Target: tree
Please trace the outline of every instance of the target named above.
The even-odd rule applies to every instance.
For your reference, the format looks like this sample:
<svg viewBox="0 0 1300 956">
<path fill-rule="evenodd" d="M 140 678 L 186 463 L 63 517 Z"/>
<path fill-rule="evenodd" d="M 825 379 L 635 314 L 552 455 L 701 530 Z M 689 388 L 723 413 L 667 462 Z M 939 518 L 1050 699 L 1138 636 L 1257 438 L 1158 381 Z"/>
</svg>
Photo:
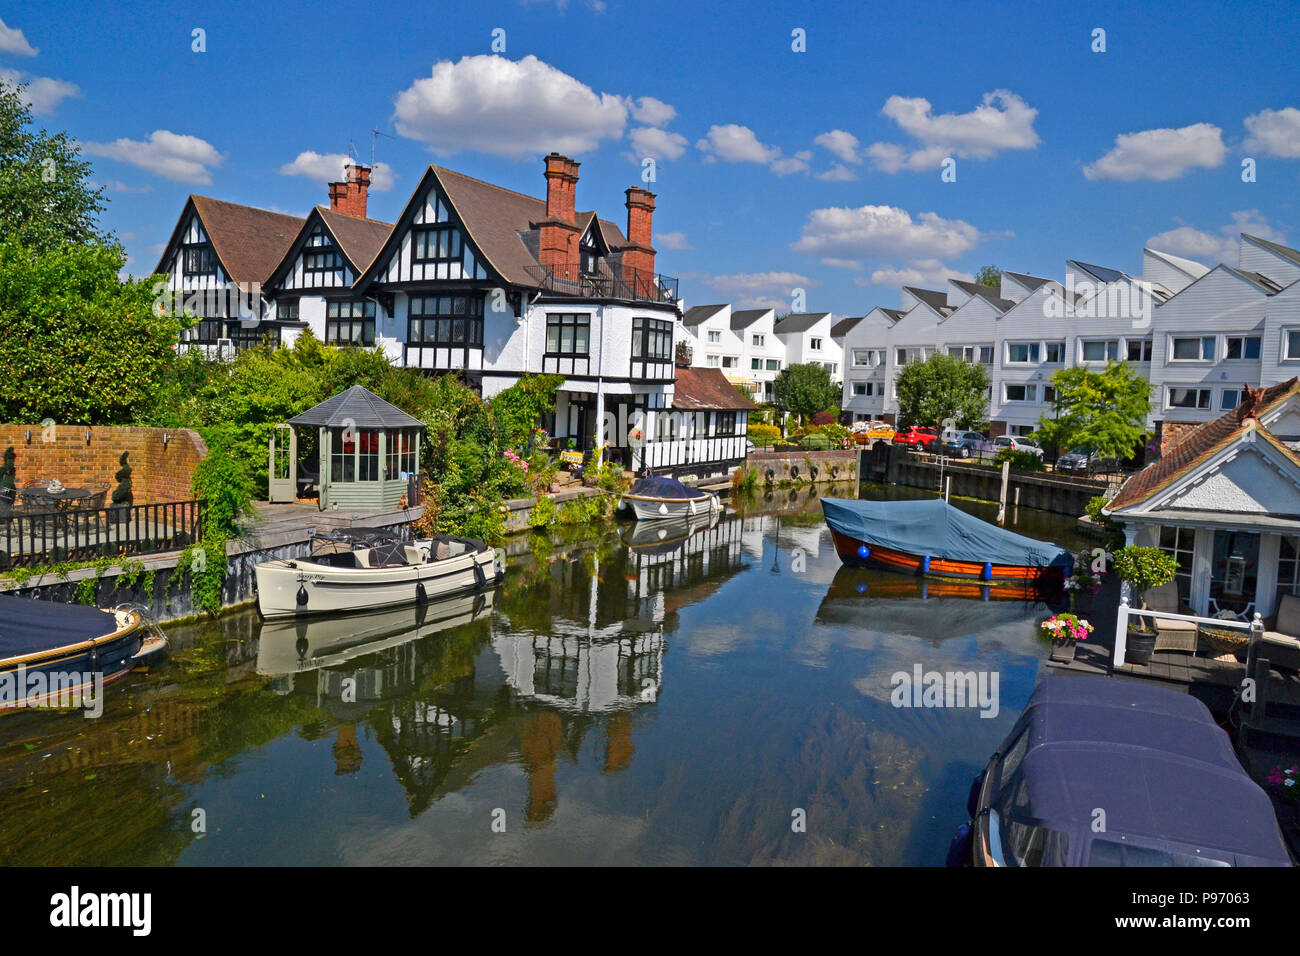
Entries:
<svg viewBox="0 0 1300 956">
<path fill-rule="evenodd" d="M 782 369 L 773 383 L 774 403 L 779 409 L 798 415 L 802 424 L 803 419 L 829 407 L 839 407 L 842 394 L 841 387 L 831 380 L 829 371 L 821 365 L 810 363 L 792 365 Z"/>
<path fill-rule="evenodd" d="M 976 275 L 976 282 L 996 289 L 1000 288 L 1001 282 L 1001 271 L 997 266 L 989 264 L 982 267 Z"/>
<path fill-rule="evenodd" d="M 693 351 L 689 343 L 684 339 L 677 342 L 675 348 L 675 359 L 677 364 L 690 366 L 693 356 Z"/>
<path fill-rule="evenodd" d="M 1056 392 L 1053 417 L 1042 416 L 1038 424 L 1041 441 L 1060 449 L 1082 448 L 1103 457 L 1128 459 L 1151 433 L 1145 424 L 1150 408 L 1150 383 L 1125 362 L 1111 361 L 1102 372 L 1084 367 L 1074 367 L 1058 371 L 1051 380 Z"/>
<path fill-rule="evenodd" d="M 989 379 L 984 365 L 936 352 L 923 362 L 906 364 L 898 374 L 895 382 L 899 407 L 899 425 L 940 425 L 950 420 L 958 427 L 982 430 L 987 419 Z"/>
<path fill-rule="evenodd" d="M 95 187 L 90 183 L 91 163 L 82 159 L 79 145 L 65 132 L 52 133 L 29 129 L 32 118 L 21 87 L 0 82 L 0 240 L 14 239 L 31 249 L 45 251 L 66 244 L 102 243 L 110 240 L 97 230 L 96 219 L 104 207 L 103 187 Z"/>
</svg>

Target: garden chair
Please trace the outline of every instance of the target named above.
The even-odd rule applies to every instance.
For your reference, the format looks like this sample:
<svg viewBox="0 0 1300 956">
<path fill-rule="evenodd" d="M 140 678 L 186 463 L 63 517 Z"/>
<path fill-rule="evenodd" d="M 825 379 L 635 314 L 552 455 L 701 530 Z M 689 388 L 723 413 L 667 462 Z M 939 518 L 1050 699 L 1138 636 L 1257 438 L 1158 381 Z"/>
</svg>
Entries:
<svg viewBox="0 0 1300 956">
<path fill-rule="evenodd" d="M 1154 651 L 1179 651 L 1193 653 L 1197 651 L 1199 632 L 1196 622 L 1153 618 L 1157 634 Z M 1149 610 L 1168 613 L 1189 614 L 1189 610 L 1181 605 L 1176 581 L 1170 581 L 1164 585 L 1149 590 L 1144 597 Z"/>
</svg>

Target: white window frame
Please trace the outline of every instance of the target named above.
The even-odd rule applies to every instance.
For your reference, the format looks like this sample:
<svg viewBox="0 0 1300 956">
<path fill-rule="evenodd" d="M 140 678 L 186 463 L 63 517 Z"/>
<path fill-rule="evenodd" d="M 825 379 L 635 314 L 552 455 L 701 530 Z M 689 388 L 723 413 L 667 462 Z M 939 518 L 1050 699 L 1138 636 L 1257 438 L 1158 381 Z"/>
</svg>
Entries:
<svg viewBox="0 0 1300 956">
<path fill-rule="evenodd" d="M 752 346 L 761 348 L 764 347 L 765 341 L 765 335 L 761 334 L 751 334 L 751 340 Z"/>
<path fill-rule="evenodd" d="M 1202 411 L 1211 410 L 1213 406 L 1213 390 L 1198 383 L 1187 385 L 1178 385 L 1172 384 L 1166 385 L 1164 400 L 1164 410 L 1179 411 L 1187 411 L 1191 410 Z M 1195 391 L 1197 395 L 1196 404 L 1190 406 L 1172 404 L 1172 394 L 1174 390 Z M 1200 400 L 1203 393 L 1208 398 L 1203 406 Z"/>
<path fill-rule="evenodd" d="M 1005 346 L 1005 365 L 1035 365 L 1040 363 L 1039 357 L 1042 353 L 1042 343 L 1038 342 L 1014 341 L 1008 341 Z M 1024 359 L 1018 359 L 1012 358 L 1012 348 L 1025 347 L 1028 357 Z"/>
<path fill-rule="evenodd" d="M 1224 336 L 1223 361 L 1236 361 L 1253 362 L 1260 361 L 1262 357 L 1262 336 L 1258 334 L 1243 334 L 1237 335 L 1232 334 Z M 1242 355 L 1235 358 L 1229 358 L 1230 343 L 1235 340 L 1240 340 Z M 1253 340 L 1257 343 L 1256 347 L 1257 355 L 1253 357 L 1245 357 L 1246 345 L 1247 340 Z"/>
<path fill-rule="evenodd" d="M 717 330 L 707 330 L 707 342 L 713 344 L 717 344 L 721 342 L 721 331 Z"/>
<path fill-rule="evenodd" d="M 1300 327 L 1285 327 L 1281 330 L 1282 338 L 1280 350 L 1281 361 L 1300 361 Z M 1296 336 L 1297 350 L 1293 354 L 1290 349 L 1291 343 L 1291 336 Z"/>
<path fill-rule="evenodd" d="M 809 349 L 812 351 L 821 351 L 822 339 L 818 337 L 810 337 L 809 342 Z"/>
<path fill-rule="evenodd" d="M 1080 364 L 1093 363 L 1104 363 L 1114 360 L 1119 361 L 1119 339 L 1080 338 L 1079 343 L 1078 355 Z M 1090 359 L 1086 357 L 1086 347 L 1090 344 L 1099 344 L 1103 344 L 1106 355 L 1103 359 Z"/>
<path fill-rule="evenodd" d="M 1042 364 L 1051 364 L 1055 365 L 1064 364 L 1067 347 L 1065 341 L 1053 341 L 1043 343 L 1043 353 Z M 1049 357 L 1048 350 L 1055 346 L 1057 350 L 1057 358 L 1053 359 Z"/>
<path fill-rule="evenodd" d="M 1214 362 L 1219 352 L 1217 335 L 1205 335 L 1168 333 L 1168 363 L 1190 364 L 1194 363 L 1209 364 Z M 1176 343 L 1181 340 L 1193 340 L 1199 342 L 1199 353 L 1197 358 L 1176 358 Z M 1211 343 L 1212 353 L 1208 358 L 1205 353 L 1207 342 Z"/>
<path fill-rule="evenodd" d="M 876 356 L 876 350 L 872 349 L 852 349 L 852 365 L 856 368 L 873 368 L 877 365 Z M 866 361 L 858 361 L 861 356 L 866 356 Z"/>
<path fill-rule="evenodd" d="M 1038 391 L 1036 383 L 1011 383 L 1003 382 L 1003 404 L 1038 404 Z M 1024 388 L 1024 398 L 1012 399 L 1009 392 L 1010 388 Z"/>
</svg>

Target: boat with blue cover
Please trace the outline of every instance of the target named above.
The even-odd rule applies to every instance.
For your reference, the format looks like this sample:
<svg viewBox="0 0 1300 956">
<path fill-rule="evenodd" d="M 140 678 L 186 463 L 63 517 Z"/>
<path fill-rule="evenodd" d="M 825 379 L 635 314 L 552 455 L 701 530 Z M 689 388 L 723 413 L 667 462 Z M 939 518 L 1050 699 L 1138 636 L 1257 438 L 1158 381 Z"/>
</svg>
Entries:
<svg viewBox="0 0 1300 956">
<path fill-rule="evenodd" d="M 824 498 L 821 502 L 826 522 L 831 530 L 837 553 L 846 565 L 873 564 L 906 573 L 979 580 L 994 583 L 1060 585 L 1073 568 L 1073 555 L 1065 548 L 997 527 L 948 504 L 941 499 L 906 501 L 872 501 Z"/>
<path fill-rule="evenodd" d="M 0 595 L 0 711 L 39 706 L 74 706 L 83 694 L 98 691 L 98 687 L 125 677 L 138 663 L 165 647 L 166 641 L 142 608 L 123 607 L 112 610 Z"/>
<path fill-rule="evenodd" d="M 620 507 L 630 507 L 638 520 L 654 520 L 684 518 L 721 512 L 722 507 L 718 497 L 714 494 L 687 486 L 676 480 L 668 477 L 645 477 L 637 481 L 629 491 L 622 496 Z"/>
</svg>

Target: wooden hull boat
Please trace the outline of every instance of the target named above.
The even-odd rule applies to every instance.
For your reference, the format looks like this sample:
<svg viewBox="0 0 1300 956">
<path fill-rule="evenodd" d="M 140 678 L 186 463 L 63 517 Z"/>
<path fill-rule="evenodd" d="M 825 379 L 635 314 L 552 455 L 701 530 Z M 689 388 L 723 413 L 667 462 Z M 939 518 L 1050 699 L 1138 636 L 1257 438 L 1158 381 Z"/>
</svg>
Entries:
<svg viewBox="0 0 1300 956">
<path fill-rule="evenodd" d="M 34 707 L 76 707 L 93 698 L 101 687 L 127 676 L 140 661 L 166 647 L 166 640 L 140 609 L 108 610 L 0 595 L 0 711 Z"/>
<path fill-rule="evenodd" d="M 1065 549 L 1002 529 L 958 510 L 940 499 L 915 501 L 857 501 L 823 498 L 821 504 L 839 556 L 846 565 L 871 564 L 904 573 L 1011 584 L 1060 585 L 1073 566 L 1073 556 Z"/>
<path fill-rule="evenodd" d="M 716 495 L 690 488 L 671 478 L 652 477 L 640 479 L 631 490 L 623 495 L 619 506 L 630 507 L 638 520 L 680 519 L 720 513 L 723 507 Z"/>
<path fill-rule="evenodd" d="M 255 568 L 259 612 L 267 619 L 323 614 L 338 614 L 423 603 L 494 586 L 505 576 L 505 555 L 478 540 L 444 537 L 403 542 L 383 530 L 353 528 L 323 538 L 329 548 L 306 559 L 264 561 Z"/>
</svg>

